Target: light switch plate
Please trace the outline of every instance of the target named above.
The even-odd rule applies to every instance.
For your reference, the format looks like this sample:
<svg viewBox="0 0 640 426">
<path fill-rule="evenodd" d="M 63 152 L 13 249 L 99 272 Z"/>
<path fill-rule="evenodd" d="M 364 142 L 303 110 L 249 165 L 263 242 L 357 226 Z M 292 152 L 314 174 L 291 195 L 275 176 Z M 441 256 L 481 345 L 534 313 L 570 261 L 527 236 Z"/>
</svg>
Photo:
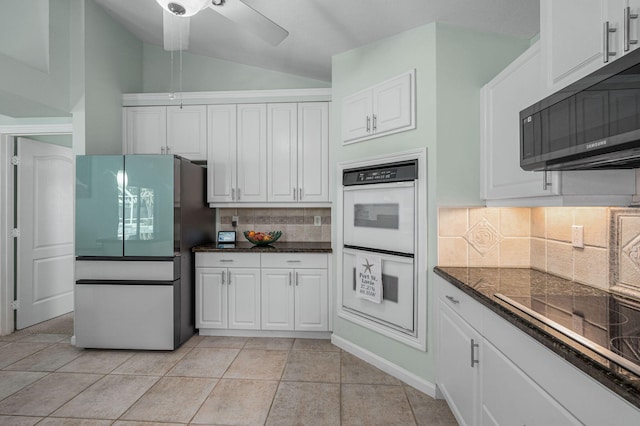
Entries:
<svg viewBox="0 0 640 426">
<path fill-rule="evenodd" d="M 321 216 L 314 216 L 314 226 L 321 226 Z"/>
<path fill-rule="evenodd" d="M 572 228 L 572 246 L 578 248 L 584 248 L 584 227 L 581 225 L 573 225 Z"/>
</svg>

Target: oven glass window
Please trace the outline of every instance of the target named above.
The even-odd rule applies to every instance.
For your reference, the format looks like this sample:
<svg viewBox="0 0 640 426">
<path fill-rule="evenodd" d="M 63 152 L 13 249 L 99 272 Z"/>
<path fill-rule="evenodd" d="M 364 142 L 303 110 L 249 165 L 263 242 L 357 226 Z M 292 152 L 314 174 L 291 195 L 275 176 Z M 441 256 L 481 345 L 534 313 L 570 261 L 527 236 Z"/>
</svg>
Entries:
<svg viewBox="0 0 640 426">
<path fill-rule="evenodd" d="M 363 227 L 398 230 L 399 228 L 399 204 L 395 203 L 389 203 L 385 204 L 354 204 L 354 227 Z"/>
</svg>

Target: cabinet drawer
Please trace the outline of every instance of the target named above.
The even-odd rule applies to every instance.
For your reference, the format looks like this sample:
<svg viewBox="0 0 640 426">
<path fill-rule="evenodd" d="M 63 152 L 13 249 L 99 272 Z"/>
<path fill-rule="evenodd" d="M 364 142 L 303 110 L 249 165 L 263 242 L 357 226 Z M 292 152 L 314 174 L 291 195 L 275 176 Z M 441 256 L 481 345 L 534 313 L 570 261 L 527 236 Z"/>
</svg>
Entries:
<svg viewBox="0 0 640 426">
<path fill-rule="evenodd" d="M 273 253 L 266 254 L 262 253 L 262 268 L 328 268 L 327 254 L 308 253 Z"/>
<path fill-rule="evenodd" d="M 260 253 L 204 253 L 198 252 L 196 255 L 196 267 L 231 267 L 254 268 L 260 268 Z"/>
<path fill-rule="evenodd" d="M 479 331 L 482 331 L 481 325 L 482 323 L 482 307 L 479 302 L 476 301 L 456 287 L 442 279 L 438 279 L 439 285 L 439 296 L 441 301 L 457 313 L 474 328 Z"/>
</svg>

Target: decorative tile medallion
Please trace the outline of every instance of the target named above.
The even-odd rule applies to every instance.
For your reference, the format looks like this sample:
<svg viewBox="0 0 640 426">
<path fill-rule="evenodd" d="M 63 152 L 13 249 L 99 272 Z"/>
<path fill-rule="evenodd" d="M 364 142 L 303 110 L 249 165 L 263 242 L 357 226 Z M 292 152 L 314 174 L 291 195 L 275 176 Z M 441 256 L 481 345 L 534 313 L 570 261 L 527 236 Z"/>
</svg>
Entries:
<svg viewBox="0 0 640 426">
<path fill-rule="evenodd" d="M 475 250 L 483 256 L 487 253 L 503 239 L 499 232 L 490 224 L 486 218 L 484 218 L 476 223 L 463 237 Z"/>
<path fill-rule="evenodd" d="M 640 233 L 626 245 L 622 249 L 622 253 L 627 256 L 629 260 L 633 263 L 638 270 L 640 270 Z"/>
</svg>

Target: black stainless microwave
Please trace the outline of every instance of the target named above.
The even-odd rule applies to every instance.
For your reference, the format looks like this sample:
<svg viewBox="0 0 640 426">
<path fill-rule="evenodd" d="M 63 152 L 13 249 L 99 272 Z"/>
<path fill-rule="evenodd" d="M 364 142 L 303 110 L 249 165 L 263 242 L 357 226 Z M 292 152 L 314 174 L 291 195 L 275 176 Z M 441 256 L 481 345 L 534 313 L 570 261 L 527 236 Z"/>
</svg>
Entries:
<svg viewBox="0 0 640 426">
<path fill-rule="evenodd" d="M 640 49 L 637 49 L 520 112 L 520 165 L 523 170 L 578 170 L 640 168 Z"/>
</svg>

